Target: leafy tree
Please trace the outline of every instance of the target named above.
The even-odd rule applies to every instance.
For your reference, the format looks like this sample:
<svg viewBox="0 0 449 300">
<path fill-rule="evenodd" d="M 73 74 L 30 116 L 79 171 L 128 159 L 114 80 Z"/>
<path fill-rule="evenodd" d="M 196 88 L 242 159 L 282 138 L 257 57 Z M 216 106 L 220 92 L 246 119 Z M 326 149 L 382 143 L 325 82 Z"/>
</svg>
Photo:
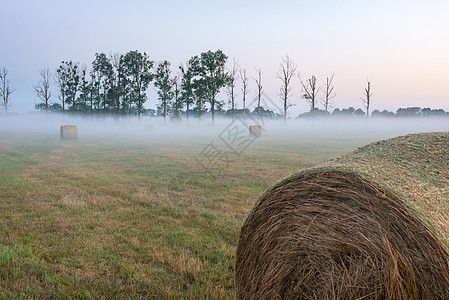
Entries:
<svg viewBox="0 0 449 300">
<path fill-rule="evenodd" d="M 445 116 L 446 113 L 445 112 L 443 109 L 437 109 L 423 108 L 421 111 L 421 115 L 425 117 L 438 117 Z"/>
<path fill-rule="evenodd" d="M 124 92 L 127 93 L 124 98 L 128 105 L 128 115 L 131 111 L 132 104 L 135 104 L 139 118 L 143 109 L 143 105 L 147 99 L 146 92 L 149 84 L 153 79 L 153 75 L 151 72 L 154 62 L 149 59 L 148 55 L 144 52 L 143 54 L 136 50 L 134 51 L 130 51 L 121 57 L 120 64 L 122 67 L 122 73 L 121 73 L 124 86 Z"/>
<path fill-rule="evenodd" d="M 341 112 L 339 108 L 335 108 L 331 115 L 334 116 L 342 115 L 341 114 Z"/>
<path fill-rule="evenodd" d="M 395 115 L 395 113 L 387 110 L 383 110 L 380 114 L 380 116 L 385 117 L 394 117 Z"/>
<path fill-rule="evenodd" d="M 325 117 L 327 115 L 325 110 L 322 110 L 318 108 L 315 108 L 307 112 L 301 114 L 296 118 L 300 118 L 321 117 Z"/>
<path fill-rule="evenodd" d="M 197 114 L 199 119 L 201 119 L 203 113 L 207 111 L 206 109 L 207 93 L 205 85 L 204 84 L 203 85 L 201 80 L 196 80 L 198 81 L 194 81 L 195 108 L 193 109 L 195 110 Z"/>
<path fill-rule="evenodd" d="M 250 115 L 251 113 L 250 109 L 246 108 L 245 111 L 242 107 L 241 109 L 236 108 L 234 111 L 234 115 L 238 118 L 243 118 L 244 115 Z M 230 109 L 225 112 L 226 117 L 227 116 L 232 116 L 232 109 Z"/>
<path fill-rule="evenodd" d="M 186 112 L 187 120 L 188 122 L 190 108 L 194 103 L 194 90 L 193 73 L 192 68 L 190 62 L 187 62 L 185 67 L 181 64 L 179 68 L 181 72 L 181 86 L 180 97 L 182 101 L 186 106 Z"/>
<path fill-rule="evenodd" d="M 371 114 L 372 117 L 384 117 L 382 118 L 389 117 L 394 117 L 395 115 L 395 113 L 387 110 L 383 110 L 382 112 L 376 109 L 377 110 L 374 110 Z"/>
<path fill-rule="evenodd" d="M 72 61 L 66 62 L 66 63 L 68 74 L 68 81 L 67 90 L 68 90 L 66 102 L 73 107 L 76 107 L 76 95 L 78 91 L 80 79 L 79 69 L 79 64 L 77 63 L 72 63 Z"/>
<path fill-rule="evenodd" d="M 90 78 L 91 88 L 89 100 L 91 113 L 94 111 L 92 110 L 97 110 L 100 108 L 102 96 L 101 98 L 101 82 L 100 75 L 96 72 L 92 70 L 90 72 Z"/>
<path fill-rule="evenodd" d="M 75 105 L 76 96 L 80 79 L 79 70 L 78 71 L 79 64 L 71 61 L 62 61 L 59 67 L 56 72 L 56 82 L 58 86 L 59 90 L 59 97 L 62 103 L 63 111 L 65 111 L 65 104 L 71 105 Z"/>
<path fill-rule="evenodd" d="M 54 78 L 56 84 L 58 88 L 58 97 L 62 104 L 62 111 L 64 114 L 65 110 L 65 105 L 68 91 L 67 90 L 68 80 L 68 75 L 66 71 L 63 62 L 58 69 L 56 71 Z"/>
<path fill-rule="evenodd" d="M 35 104 L 35 108 L 36 110 L 45 111 L 56 112 L 60 112 L 62 111 L 62 107 L 61 104 L 57 103 L 48 104 L 50 105 L 46 106 L 46 104 L 42 102 L 40 103 Z"/>
<path fill-rule="evenodd" d="M 111 91 L 113 88 L 114 72 L 112 64 L 109 58 L 103 53 L 95 53 L 95 59 L 92 63 L 92 68 L 93 72 L 95 72 L 97 80 L 98 96 L 100 96 L 102 100 L 99 101 L 101 106 L 103 106 L 103 110 L 106 111 L 106 106 L 112 107 L 112 98 Z M 102 87 L 102 93 L 99 92 Z"/>
<path fill-rule="evenodd" d="M 51 75 L 49 68 L 45 68 L 47 69 L 42 69 L 38 70 L 40 77 L 40 79 L 38 83 L 34 86 L 33 87 L 36 94 L 41 101 L 42 101 L 45 106 L 45 111 L 48 112 L 48 107 L 50 103 L 50 98 L 52 97 L 52 93 L 50 89 Z"/>
<path fill-rule="evenodd" d="M 112 90 L 113 105 L 113 109 L 114 113 L 118 113 L 119 112 L 121 89 L 121 80 L 120 82 L 122 69 L 121 60 L 122 55 L 118 53 L 114 53 L 111 57 L 110 59 L 111 63 L 112 63 L 114 76 Z"/>
<path fill-rule="evenodd" d="M 199 56 L 195 55 L 196 56 L 191 57 L 188 63 L 190 67 L 192 78 L 193 97 L 194 101 L 194 106 L 195 104 L 194 110 L 198 116 L 199 119 L 201 119 L 202 115 L 206 110 L 205 104 L 206 100 L 206 86 L 203 78 L 199 76 L 199 71 L 197 71 L 201 69 L 201 61 Z"/>
<path fill-rule="evenodd" d="M 401 117 L 416 117 L 421 116 L 421 108 L 419 107 L 408 107 L 406 108 L 399 108 L 396 113 L 396 116 Z"/>
<path fill-rule="evenodd" d="M 362 109 L 358 108 L 359 109 L 355 110 L 353 115 L 357 117 L 364 117 L 366 115 L 364 111 Z"/>
<path fill-rule="evenodd" d="M 431 116 L 437 117 L 441 117 L 446 115 L 446 112 L 442 109 L 432 109 L 431 112 Z"/>
<path fill-rule="evenodd" d="M 158 98 L 160 102 L 158 107 L 158 111 L 163 115 L 165 121 L 168 112 L 170 108 L 170 105 L 174 96 L 173 85 L 175 80 L 170 77 L 171 74 L 170 63 L 166 60 L 158 64 L 155 76 L 155 80 L 154 84 L 158 89 L 157 94 L 158 92 Z"/>
<path fill-rule="evenodd" d="M 377 110 L 372 111 L 371 116 L 372 117 L 380 117 L 381 113 L 380 111 L 376 109 Z"/>
<path fill-rule="evenodd" d="M 88 77 L 87 79 L 88 74 L 87 67 L 84 66 L 81 71 L 80 80 L 80 86 L 79 90 L 80 92 L 78 100 L 76 109 L 79 111 L 85 112 L 89 111 L 89 107 L 90 109 L 90 113 L 92 114 L 93 86 L 93 82 L 88 80 L 90 79 Z M 90 101 L 90 106 L 89 104 Z"/>
<path fill-rule="evenodd" d="M 355 112 L 355 109 L 352 107 L 348 107 L 350 108 L 345 108 L 341 110 L 337 108 L 333 111 L 332 116 L 353 116 Z"/>
<path fill-rule="evenodd" d="M 341 114 L 344 115 L 349 116 L 353 116 L 355 112 L 355 108 L 353 107 L 348 107 L 350 108 L 345 108 L 341 110 Z"/>
<path fill-rule="evenodd" d="M 214 52 L 210 51 L 204 52 L 198 57 L 196 59 L 193 70 L 196 77 L 195 81 L 197 88 L 205 99 L 209 102 L 212 114 L 212 120 L 214 120 L 217 99 L 216 98 L 222 88 L 225 87 L 229 79 L 228 75 L 225 70 L 225 65 L 228 58 L 220 49 Z"/>
<path fill-rule="evenodd" d="M 315 107 L 315 108 L 311 110 L 308 114 L 309 116 L 316 117 L 325 117 L 327 115 L 325 110 L 321 110 L 321 109 Z"/>
<path fill-rule="evenodd" d="M 265 119 L 271 119 L 275 118 L 275 114 L 276 115 L 272 110 L 266 109 L 264 107 L 260 106 L 260 107 L 255 108 L 252 113 L 252 114 L 256 114 L 261 116 Z"/>
</svg>

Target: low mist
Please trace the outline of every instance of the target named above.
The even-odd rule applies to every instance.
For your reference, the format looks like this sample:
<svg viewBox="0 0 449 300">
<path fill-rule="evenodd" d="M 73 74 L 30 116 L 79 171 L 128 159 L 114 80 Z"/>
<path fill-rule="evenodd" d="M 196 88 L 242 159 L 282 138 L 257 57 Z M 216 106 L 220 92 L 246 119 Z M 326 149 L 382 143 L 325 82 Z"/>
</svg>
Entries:
<svg viewBox="0 0 449 300">
<path fill-rule="evenodd" d="M 171 141 L 195 139 L 214 138 L 233 128 L 239 132 L 248 131 L 249 125 L 262 125 L 262 138 L 267 141 L 271 140 L 275 141 L 294 138 L 299 139 L 323 138 L 336 139 L 350 139 L 355 138 L 382 139 L 412 133 L 449 130 L 449 118 L 413 118 L 409 119 L 397 118 L 393 119 L 383 118 L 319 118 L 283 120 L 274 120 L 262 119 L 258 122 L 257 117 L 239 118 L 216 118 L 214 122 L 209 118 L 198 119 L 196 118 L 171 120 L 168 118 L 164 121 L 163 117 L 138 117 L 91 116 L 75 116 L 68 114 L 63 115 L 55 113 L 29 113 L 31 114 L 0 115 L 0 137 L 23 137 L 30 136 L 34 137 L 59 138 L 60 125 L 74 125 L 78 126 L 79 140 L 88 139 L 115 139 L 119 141 L 123 140 L 142 139 L 166 139 Z"/>
</svg>

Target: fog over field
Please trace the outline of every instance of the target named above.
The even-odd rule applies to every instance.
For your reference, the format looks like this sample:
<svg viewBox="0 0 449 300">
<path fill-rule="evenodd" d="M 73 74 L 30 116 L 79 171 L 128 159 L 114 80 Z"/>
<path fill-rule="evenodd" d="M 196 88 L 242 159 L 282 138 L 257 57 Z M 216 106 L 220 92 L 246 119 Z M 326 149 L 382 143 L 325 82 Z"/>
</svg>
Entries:
<svg viewBox="0 0 449 300">
<path fill-rule="evenodd" d="M 129 117 L 95 116 L 91 117 L 56 114 L 31 113 L 31 114 L 4 115 L 0 116 L 0 136 L 34 136 L 59 137 L 60 125 L 77 125 L 79 133 L 79 139 L 90 138 L 126 139 L 132 138 L 177 140 L 194 140 L 200 138 L 213 138 L 224 134 L 226 130 L 234 129 L 241 133 L 247 132 L 250 125 L 261 125 L 263 129 L 262 134 L 263 139 L 314 138 L 348 139 L 362 137 L 368 138 L 373 137 L 385 138 L 412 133 L 439 131 L 449 131 L 449 120 L 445 118 L 397 118 L 393 119 L 383 118 L 315 118 L 287 120 L 272 120 L 262 119 L 257 122 L 257 117 L 237 118 L 216 118 L 214 122 L 210 119 L 201 119 L 193 118 L 174 121 L 157 117 L 141 117 L 139 121 L 137 117 Z"/>
<path fill-rule="evenodd" d="M 449 0 L 367 1 L 341 0 L 307 1 L 109 1 L 36 1 L 2 1 L 0 61 L 0 299 L 305 299 L 449 299 L 449 161 L 449 34 Z M 240 292 L 248 285 L 248 296 Z"/>
<path fill-rule="evenodd" d="M 233 299 L 235 294 L 234 274 L 235 255 L 242 225 L 258 198 L 275 183 L 300 171 L 344 155 L 374 141 L 414 132 L 447 131 L 449 120 L 445 118 L 386 119 L 376 118 L 320 118 L 281 120 L 261 120 L 262 134 L 259 138 L 250 136 L 248 127 L 258 123 L 257 118 L 216 118 L 213 124 L 210 118 L 170 121 L 155 117 L 142 117 L 78 116 L 58 114 L 32 113 L 0 115 L 0 269 L 4 275 L 0 281 L 0 298 L 19 299 L 24 295 L 35 298 L 71 298 L 96 299 L 100 298 L 213 299 Z M 60 140 L 60 125 L 77 125 L 78 140 Z"/>
</svg>

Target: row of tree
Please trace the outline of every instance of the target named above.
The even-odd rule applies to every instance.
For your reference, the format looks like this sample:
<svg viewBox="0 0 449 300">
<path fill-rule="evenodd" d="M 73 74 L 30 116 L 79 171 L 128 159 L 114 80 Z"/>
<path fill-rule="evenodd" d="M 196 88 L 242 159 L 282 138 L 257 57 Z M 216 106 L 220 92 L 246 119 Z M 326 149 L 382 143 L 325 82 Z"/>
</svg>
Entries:
<svg viewBox="0 0 449 300">
<path fill-rule="evenodd" d="M 406 108 L 400 108 L 395 112 L 384 110 L 381 111 L 377 109 L 372 112 L 370 116 L 374 118 L 377 117 L 389 118 L 394 117 L 404 118 L 419 117 L 444 117 L 449 116 L 449 112 L 446 112 L 442 109 L 437 109 L 414 107 L 408 107 Z M 305 113 L 299 115 L 298 118 L 317 117 L 323 116 L 342 117 L 366 117 L 366 112 L 359 108 L 357 110 L 353 107 L 349 107 L 343 109 L 335 108 L 332 113 L 328 114 L 323 110 L 317 108 L 309 112 Z"/>
<path fill-rule="evenodd" d="M 231 68 L 225 68 L 228 58 L 222 51 L 208 51 L 192 57 L 185 63 L 179 65 L 177 75 L 173 74 L 170 63 L 166 60 L 156 64 L 147 55 L 136 50 L 123 55 L 119 54 L 107 55 L 103 53 L 96 53 L 90 68 L 70 60 L 62 62 L 54 73 L 47 68 L 39 70 L 40 79 L 33 89 L 41 101 L 36 105 L 36 109 L 51 111 L 94 113 L 100 112 L 116 114 L 136 115 L 140 116 L 144 113 L 152 113 L 152 110 L 145 110 L 144 105 L 148 98 L 146 93 L 151 82 L 157 91 L 159 103 L 156 113 L 164 117 L 170 115 L 178 118 L 184 110 L 188 119 L 191 111 L 200 117 L 209 110 L 213 119 L 217 110 L 222 113 L 225 102 L 216 98 L 224 87 L 229 97 L 231 115 L 234 116 L 237 105 L 237 83 L 240 82 L 244 117 L 246 113 L 250 78 L 256 85 L 256 93 L 257 113 L 260 118 L 263 90 L 261 69 L 255 67 L 256 77 L 249 78 L 247 69 L 240 67 L 234 60 Z M 334 97 L 333 74 L 326 78 L 325 84 L 321 87 L 317 86 L 317 80 L 315 76 L 304 80 L 298 75 L 303 97 L 310 105 L 311 112 L 317 107 L 318 95 L 322 90 L 323 95 L 322 100 L 325 112 L 329 113 L 330 102 Z M 291 92 L 294 84 L 292 80 L 296 77 L 297 65 L 287 56 L 281 61 L 277 77 L 282 82 L 279 93 L 283 106 L 283 118 L 287 119 L 287 109 L 293 105 Z M 369 114 L 370 92 L 370 82 L 365 99 L 367 114 Z M 11 91 L 3 94 L 6 113 Z M 56 84 L 58 102 L 53 101 L 52 83 Z M 7 82 L 6 78 L 7 72 L 3 67 L 4 78 L 3 82 Z"/>
<path fill-rule="evenodd" d="M 173 75 L 170 63 L 166 59 L 156 65 L 145 52 L 131 51 L 123 55 L 117 54 L 109 56 L 103 53 L 97 53 L 90 69 L 72 61 L 63 61 L 53 75 L 48 68 L 39 70 L 40 80 L 34 87 L 37 96 L 41 99 L 41 103 L 36 105 L 36 109 L 49 110 L 57 110 L 73 112 L 100 112 L 116 114 L 136 115 L 140 117 L 145 111 L 144 105 L 148 98 L 147 93 L 148 87 L 152 82 L 157 91 L 159 103 L 157 107 L 158 114 L 164 117 L 170 115 L 179 116 L 185 106 L 188 113 L 192 108 L 199 112 L 199 116 L 206 111 L 206 103 L 208 103 L 214 119 L 216 107 L 222 107 L 223 103 L 217 100 L 217 96 L 222 88 L 226 86 L 230 80 L 225 68 L 227 57 L 222 51 L 218 50 L 216 52 L 208 51 L 192 57 L 188 62 L 179 66 L 179 75 Z M 51 103 L 52 92 L 50 87 L 53 78 L 56 84 L 58 97 L 62 105 Z"/>
<path fill-rule="evenodd" d="M 255 82 L 256 90 L 257 117 L 269 110 L 262 108 L 263 89 L 261 69 L 255 67 L 256 76 L 249 78 L 247 69 L 240 67 L 234 59 L 231 68 L 226 68 L 228 57 L 221 51 L 209 51 L 193 56 L 186 62 L 177 66 L 175 75 L 169 62 L 165 60 L 156 64 L 147 54 L 136 50 L 122 54 L 114 54 L 96 53 L 90 68 L 70 60 L 61 62 L 56 71 L 52 72 L 47 68 L 39 70 L 40 80 L 33 86 L 35 93 L 41 101 L 34 106 L 39 110 L 84 113 L 104 113 L 141 116 L 142 114 L 178 117 L 183 115 L 188 119 L 191 113 L 200 118 L 207 112 L 214 119 L 217 112 L 234 117 L 237 113 L 237 83 L 240 82 L 241 102 L 243 109 L 239 111 L 246 117 L 250 78 Z M 295 84 L 294 80 L 297 75 L 302 92 L 301 96 L 310 106 L 310 115 L 331 114 L 332 101 L 336 95 L 333 84 L 334 74 L 329 75 L 320 87 L 315 76 L 304 79 L 297 74 L 297 66 L 288 55 L 282 59 L 276 76 L 281 82 L 279 94 L 283 107 L 281 116 L 286 120 L 288 108 L 294 105 L 292 90 Z M 6 68 L 0 68 L 0 94 L 6 114 L 10 97 L 12 91 L 8 80 Z M 370 116 L 370 108 L 372 93 L 369 80 L 362 96 L 365 111 L 357 110 L 350 113 L 336 109 L 331 115 L 350 114 Z M 146 109 L 144 105 L 148 98 L 147 93 L 150 83 L 156 88 L 159 102 L 156 110 Z M 217 98 L 223 88 L 226 88 L 230 106 L 226 113 L 223 108 L 226 102 Z M 55 102 L 52 88 L 52 84 L 56 84 L 56 95 L 59 101 Z M 318 109 L 319 101 L 322 105 L 323 110 Z M 378 115 L 375 110 L 372 115 Z"/>
</svg>

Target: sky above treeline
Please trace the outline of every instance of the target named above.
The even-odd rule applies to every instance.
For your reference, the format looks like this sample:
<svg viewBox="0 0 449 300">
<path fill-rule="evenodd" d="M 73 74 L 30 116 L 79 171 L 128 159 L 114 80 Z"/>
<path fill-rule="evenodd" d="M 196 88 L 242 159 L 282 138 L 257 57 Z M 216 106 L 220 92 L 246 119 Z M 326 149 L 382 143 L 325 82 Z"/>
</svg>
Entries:
<svg viewBox="0 0 449 300">
<path fill-rule="evenodd" d="M 449 78 L 449 0 L 409 1 L 398 0 L 360 1 L 352 0 L 280 1 L 209 1 L 195 0 L 191 1 L 97 0 L 34 1 L 20 0 L 2 2 L 0 24 L 0 65 L 8 69 L 11 86 L 17 90 L 11 96 L 11 112 L 31 112 L 38 101 L 32 87 L 39 79 L 38 68 L 49 67 L 53 72 L 63 60 L 77 61 L 90 67 L 96 53 L 125 53 L 131 50 L 146 52 L 155 63 L 166 59 L 171 62 L 175 75 L 179 64 L 202 52 L 219 49 L 229 56 L 229 67 L 234 57 L 242 68 L 247 68 L 250 76 L 255 76 L 254 66 L 261 68 L 265 93 L 276 101 L 281 83 L 276 77 L 282 57 L 288 54 L 298 66 L 297 70 L 304 80 L 314 74 L 321 85 L 328 76 L 335 72 L 335 90 L 334 107 L 363 107 L 361 99 L 367 80 L 372 82 L 372 109 L 395 110 L 400 107 L 414 106 L 449 109 L 449 90 L 446 85 Z M 289 110 L 292 117 L 309 109 L 302 96 L 300 84 L 297 77 L 293 81 L 292 101 L 297 104 Z M 157 102 L 155 89 L 150 86 L 146 108 L 155 108 Z M 256 86 L 251 80 L 249 97 L 254 97 Z M 219 98 L 228 99 L 224 91 Z"/>
</svg>

